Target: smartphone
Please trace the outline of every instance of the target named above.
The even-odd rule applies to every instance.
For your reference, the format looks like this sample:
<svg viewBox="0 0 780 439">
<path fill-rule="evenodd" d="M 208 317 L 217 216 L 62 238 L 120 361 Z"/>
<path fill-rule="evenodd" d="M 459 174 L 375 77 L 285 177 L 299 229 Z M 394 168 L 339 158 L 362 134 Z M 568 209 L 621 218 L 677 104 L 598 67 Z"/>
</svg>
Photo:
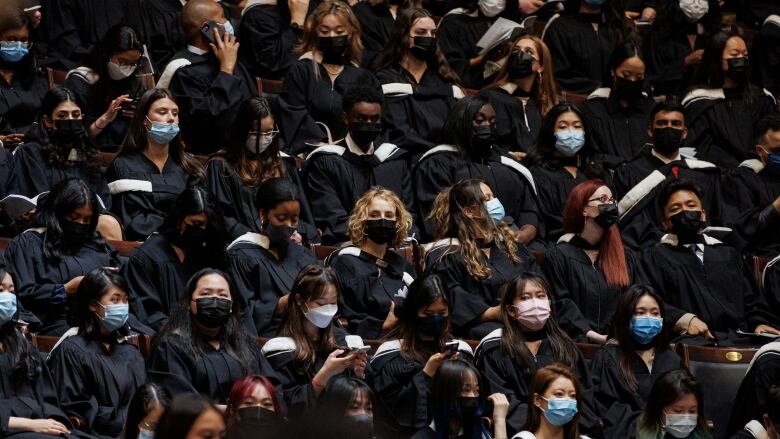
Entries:
<svg viewBox="0 0 780 439">
<path fill-rule="evenodd" d="M 213 44 L 216 44 L 214 37 L 214 29 L 218 29 L 219 36 L 223 36 L 225 32 L 225 29 L 223 25 L 219 24 L 214 21 L 208 21 L 201 29 L 202 34 L 206 37 L 209 42 Z"/>
<path fill-rule="evenodd" d="M 445 352 L 454 353 L 458 352 L 459 345 L 459 341 L 449 341 L 451 342 L 446 342 L 442 352 L 445 353 Z"/>
</svg>

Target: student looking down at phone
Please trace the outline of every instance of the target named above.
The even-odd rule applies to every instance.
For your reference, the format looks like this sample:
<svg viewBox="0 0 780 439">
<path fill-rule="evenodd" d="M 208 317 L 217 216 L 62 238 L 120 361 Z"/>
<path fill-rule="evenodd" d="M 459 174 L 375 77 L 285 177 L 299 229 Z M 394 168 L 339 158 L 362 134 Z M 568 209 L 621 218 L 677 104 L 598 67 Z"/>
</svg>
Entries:
<svg viewBox="0 0 780 439">
<path fill-rule="evenodd" d="M 169 88 L 179 104 L 181 112 L 181 128 L 183 140 L 188 144 L 193 154 L 208 154 L 216 151 L 228 144 L 232 126 L 245 99 L 258 95 L 254 79 L 237 59 L 239 45 L 232 25 L 225 17 L 222 7 L 212 0 L 190 0 L 182 9 L 182 27 L 188 42 L 186 49 L 179 51 L 165 69 L 157 85 L 161 88 Z"/>
</svg>

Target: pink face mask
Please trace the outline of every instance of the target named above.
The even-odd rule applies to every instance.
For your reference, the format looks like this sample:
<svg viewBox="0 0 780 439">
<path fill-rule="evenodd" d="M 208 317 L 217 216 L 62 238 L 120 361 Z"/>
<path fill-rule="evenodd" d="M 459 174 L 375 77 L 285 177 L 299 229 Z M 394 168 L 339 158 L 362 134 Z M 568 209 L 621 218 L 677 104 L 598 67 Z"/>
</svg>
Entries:
<svg viewBox="0 0 780 439">
<path fill-rule="evenodd" d="M 550 315 L 551 310 L 549 300 L 545 299 L 530 299 L 522 301 L 519 305 L 514 305 L 514 307 L 517 311 L 515 318 L 524 328 L 533 331 L 537 331 L 543 328 Z"/>
</svg>

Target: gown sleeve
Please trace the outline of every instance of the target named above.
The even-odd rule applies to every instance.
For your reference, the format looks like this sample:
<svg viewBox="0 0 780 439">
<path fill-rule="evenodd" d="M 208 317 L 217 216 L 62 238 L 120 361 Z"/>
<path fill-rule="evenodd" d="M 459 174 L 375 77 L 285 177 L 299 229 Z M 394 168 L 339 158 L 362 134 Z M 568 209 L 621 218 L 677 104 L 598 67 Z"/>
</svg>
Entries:
<svg viewBox="0 0 780 439">
<path fill-rule="evenodd" d="M 297 154 L 311 148 L 306 144 L 321 141 L 327 141 L 327 136 L 309 113 L 310 100 L 317 96 L 310 96 L 309 91 L 316 86 L 312 82 L 324 81 L 324 78 L 316 78 L 313 73 L 313 69 L 319 67 L 308 60 L 304 60 L 296 63 L 291 67 L 283 83 L 283 92 L 279 99 L 279 105 L 281 113 L 281 125 L 284 131 L 286 147 L 293 153 Z"/>
<path fill-rule="evenodd" d="M 304 181 L 307 197 L 310 201 L 315 218 L 315 224 L 322 232 L 323 236 L 331 236 L 336 241 L 342 242 L 348 239 L 346 228 L 349 212 L 342 204 L 336 186 L 351 183 L 346 181 L 334 181 L 328 165 L 330 158 L 327 153 L 318 153 L 306 163 L 304 174 Z"/>
<path fill-rule="evenodd" d="M 451 295 L 452 303 L 450 309 L 451 309 L 450 320 L 456 328 L 464 328 L 478 321 L 480 317 L 490 306 L 484 299 L 474 292 L 468 291 L 468 281 L 466 277 L 469 276 L 465 266 L 458 260 L 458 256 L 452 254 L 446 256 L 435 262 L 429 271 L 438 274 L 444 281 Z"/>
<path fill-rule="evenodd" d="M 48 183 L 49 179 L 46 177 L 46 173 L 40 161 L 35 156 L 33 149 L 35 144 L 30 143 L 22 146 L 13 154 L 13 167 L 14 183 L 9 192 L 29 197 L 33 197 L 45 191 L 49 190 Z"/>
<path fill-rule="evenodd" d="M 6 263 L 15 285 L 15 293 L 19 299 L 29 309 L 39 309 L 49 305 L 62 304 L 67 298 L 63 284 L 39 284 L 36 274 L 36 266 L 40 263 L 36 255 L 43 253 L 42 242 L 27 235 L 35 232 L 26 232 L 14 239 L 6 250 L 5 255 Z"/>
<path fill-rule="evenodd" d="M 603 347 L 597 354 L 591 366 L 595 400 L 599 411 L 602 417 L 603 426 L 607 437 L 626 437 L 627 433 L 636 431 L 635 423 L 641 413 L 635 410 L 626 400 L 628 390 L 619 374 L 619 366 Z"/>
<path fill-rule="evenodd" d="M 195 378 L 193 372 L 191 362 L 177 349 L 173 340 L 167 340 L 160 343 L 160 344 L 154 352 L 148 367 L 150 380 L 159 384 L 167 390 L 174 398 L 178 395 L 193 393 L 198 393 L 192 384 Z"/>
<path fill-rule="evenodd" d="M 233 279 L 237 288 L 247 305 L 247 318 L 251 318 L 253 323 L 251 329 L 255 329 L 260 336 L 274 323 L 274 314 L 279 298 L 270 286 L 271 282 L 261 263 L 240 251 L 228 252 L 227 263 L 228 272 Z M 266 280 L 267 286 L 262 280 Z"/>
<path fill-rule="evenodd" d="M 573 339 L 583 339 L 587 333 L 591 329 L 588 321 L 583 315 L 576 303 L 565 279 L 568 271 L 565 266 L 566 262 L 565 256 L 557 249 L 553 248 L 547 252 L 542 265 L 542 271 L 546 279 L 550 282 L 553 293 L 555 297 L 557 311 L 560 324 Z"/>
<path fill-rule="evenodd" d="M 231 190 L 233 179 L 224 163 L 222 159 L 214 159 L 209 161 L 207 168 L 207 176 L 208 188 L 215 196 L 219 209 L 223 216 L 226 230 L 229 236 L 234 237 L 240 236 L 250 231 L 249 227 L 240 222 L 238 211 L 241 205 L 241 200 L 237 200 L 233 198 L 233 194 L 238 192 Z"/>
<path fill-rule="evenodd" d="M 157 273 L 154 260 L 149 260 L 147 256 L 139 251 L 135 251 L 130 257 L 124 268 L 126 279 L 129 287 L 139 299 L 146 315 L 145 323 L 153 328 L 160 328 L 167 322 L 168 316 L 164 311 L 160 292 L 152 277 Z"/>
<path fill-rule="evenodd" d="M 240 49 L 241 59 L 245 61 L 252 74 L 273 79 L 283 79 L 287 71 L 295 61 L 295 49 L 301 36 L 301 31 L 295 29 L 288 25 L 282 25 L 285 19 L 281 16 L 278 5 L 260 5 L 249 9 L 243 18 L 239 31 L 239 35 L 242 42 Z"/>
<path fill-rule="evenodd" d="M 526 421 L 528 406 L 530 400 L 526 383 L 519 383 L 512 379 L 517 377 L 516 367 L 512 366 L 512 360 L 501 354 L 500 347 L 496 347 L 490 351 L 477 357 L 477 367 L 480 371 L 483 379 L 482 383 L 485 389 L 484 394 L 489 395 L 496 393 L 503 393 L 509 401 L 509 411 L 506 419 L 507 425 L 513 432 L 519 432 Z"/>
<path fill-rule="evenodd" d="M 66 344 L 60 346 L 52 352 L 49 361 L 49 366 L 58 389 L 62 409 L 70 416 L 76 416 L 84 420 L 88 426 L 93 425 L 100 413 L 100 408 L 96 397 L 89 392 L 90 384 L 86 376 L 87 370 L 87 364 L 81 357 L 80 353 L 70 348 Z"/>
<path fill-rule="evenodd" d="M 376 393 L 378 398 L 382 400 L 386 410 L 394 416 L 397 423 L 404 428 L 424 428 L 428 422 L 428 399 L 429 393 L 427 381 L 431 379 L 424 373 L 420 365 L 404 359 L 399 355 L 394 359 L 390 360 L 382 367 L 371 373 L 372 388 Z"/>
</svg>

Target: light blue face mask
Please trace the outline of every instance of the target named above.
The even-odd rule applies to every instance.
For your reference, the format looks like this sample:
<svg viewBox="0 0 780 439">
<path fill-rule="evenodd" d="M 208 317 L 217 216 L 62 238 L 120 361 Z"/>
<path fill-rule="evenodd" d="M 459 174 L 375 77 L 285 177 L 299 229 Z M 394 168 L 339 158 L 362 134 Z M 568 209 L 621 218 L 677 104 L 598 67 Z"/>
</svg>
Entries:
<svg viewBox="0 0 780 439">
<path fill-rule="evenodd" d="M 661 331 L 663 323 L 663 318 L 652 316 L 637 316 L 632 319 L 631 327 L 633 340 L 641 344 L 649 344 Z"/>
<path fill-rule="evenodd" d="M 585 140 L 584 130 L 565 130 L 555 132 L 556 141 L 555 148 L 563 155 L 567 157 L 574 157 L 580 149 L 584 146 Z"/>
<path fill-rule="evenodd" d="M 0 292 L 0 326 L 12 320 L 15 315 L 17 311 L 17 302 L 16 297 L 13 293 L 5 292 Z"/>
<path fill-rule="evenodd" d="M 165 145 L 169 143 L 179 134 L 179 127 L 177 123 L 169 124 L 157 122 L 153 122 L 147 118 L 152 125 L 149 132 L 153 140 L 161 145 Z"/>
<path fill-rule="evenodd" d="M 139 431 L 138 439 L 154 439 L 154 433 L 155 432 L 147 430 L 141 429 Z"/>
<path fill-rule="evenodd" d="M 9 41 L 0 42 L 0 56 L 6 61 L 14 63 L 22 60 L 29 52 L 28 44 L 23 42 L 15 41 L 7 42 Z"/>
<path fill-rule="evenodd" d="M 235 35 L 235 31 L 232 23 L 228 20 L 223 24 L 222 25 L 229 34 L 234 37 Z"/>
<path fill-rule="evenodd" d="M 104 317 L 101 319 L 102 323 L 109 332 L 112 332 L 124 326 L 129 316 L 129 304 L 117 304 L 105 305 L 98 303 L 104 310 Z"/>
<path fill-rule="evenodd" d="M 485 207 L 489 214 L 491 218 L 497 222 L 502 221 L 505 216 L 505 211 L 504 207 L 498 198 L 495 197 L 485 202 Z"/>
<path fill-rule="evenodd" d="M 548 403 L 548 409 L 543 412 L 544 416 L 552 425 L 559 426 L 565 425 L 572 420 L 578 411 L 576 400 L 569 398 L 553 398 L 547 399 L 543 397 Z"/>
</svg>

